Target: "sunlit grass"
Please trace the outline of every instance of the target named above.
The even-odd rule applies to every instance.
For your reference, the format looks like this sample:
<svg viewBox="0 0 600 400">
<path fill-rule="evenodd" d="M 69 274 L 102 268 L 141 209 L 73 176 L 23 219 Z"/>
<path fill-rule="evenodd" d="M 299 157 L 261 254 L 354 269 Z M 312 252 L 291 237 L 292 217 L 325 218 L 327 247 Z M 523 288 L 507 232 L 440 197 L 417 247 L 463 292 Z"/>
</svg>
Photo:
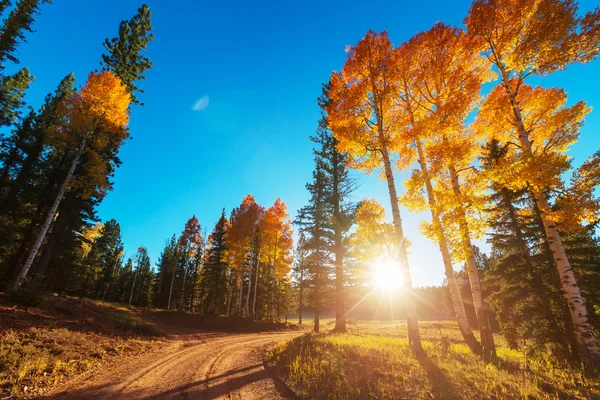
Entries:
<svg viewBox="0 0 600 400">
<path fill-rule="evenodd" d="M 87 303 L 94 306 L 94 313 L 104 315 L 104 321 L 110 321 L 111 325 L 119 328 L 110 334 L 85 330 L 87 323 L 82 321 L 81 331 L 59 327 L 51 320 L 45 325 L 16 330 L 0 331 L 0 398 L 29 397 L 40 395 L 48 387 L 61 382 L 70 377 L 123 355 L 136 354 L 158 348 L 162 344 L 150 338 L 162 333 L 152 324 L 147 322 L 124 307 L 102 302 L 82 299 L 72 300 L 67 304 Z M 82 318 L 75 307 L 61 310 L 66 318 Z M 47 307 L 56 307 L 51 301 Z"/>
<path fill-rule="evenodd" d="M 309 334 L 278 346 L 269 353 L 270 362 L 280 370 L 293 388 L 305 399 L 402 399 L 466 399 L 589 398 L 600 398 L 600 380 L 585 379 L 580 371 L 559 366 L 545 359 L 526 359 L 522 353 L 504 347 L 501 338 L 497 337 L 499 362 L 495 365 L 485 364 L 463 344 L 455 322 L 420 323 L 423 345 L 431 361 L 419 363 L 409 350 L 405 324 L 382 321 L 361 321 L 349 324 L 349 334 Z"/>
</svg>

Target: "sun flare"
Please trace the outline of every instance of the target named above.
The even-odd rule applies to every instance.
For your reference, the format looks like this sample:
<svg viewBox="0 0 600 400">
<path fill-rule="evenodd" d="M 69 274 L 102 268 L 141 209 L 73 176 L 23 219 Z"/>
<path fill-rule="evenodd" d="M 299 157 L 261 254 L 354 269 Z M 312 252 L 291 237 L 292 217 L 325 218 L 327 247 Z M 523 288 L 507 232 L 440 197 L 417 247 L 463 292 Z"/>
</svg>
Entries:
<svg viewBox="0 0 600 400">
<path fill-rule="evenodd" d="M 377 259 L 372 263 L 373 271 L 373 278 L 374 286 L 378 289 L 389 291 L 400 289 L 404 284 L 401 272 L 399 266 L 396 261 L 390 258 Z"/>
</svg>

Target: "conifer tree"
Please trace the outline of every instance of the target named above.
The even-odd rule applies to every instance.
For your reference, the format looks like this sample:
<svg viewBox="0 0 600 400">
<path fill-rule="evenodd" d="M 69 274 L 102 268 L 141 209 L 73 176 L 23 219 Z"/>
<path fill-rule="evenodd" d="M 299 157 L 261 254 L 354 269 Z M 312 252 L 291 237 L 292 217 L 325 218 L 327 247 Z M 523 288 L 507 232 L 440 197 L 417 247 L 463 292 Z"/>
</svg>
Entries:
<svg viewBox="0 0 600 400">
<path fill-rule="evenodd" d="M 18 65 L 19 61 L 15 53 L 19 41 L 25 42 L 25 32 L 33 32 L 32 25 L 34 21 L 34 16 L 39 14 L 40 6 L 45 3 L 50 3 L 50 0 L 19 0 L 9 14 L 4 20 L 0 29 L 0 69 L 4 69 L 7 60 Z M 0 13 L 11 3 L 5 0 L 0 5 Z"/>
<path fill-rule="evenodd" d="M 224 314 L 227 291 L 227 269 L 229 268 L 227 262 L 228 257 L 227 252 L 227 231 L 229 228 L 229 222 L 223 208 L 221 216 L 208 240 L 207 257 L 207 261 L 203 269 L 201 285 L 204 288 L 205 294 L 203 302 L 203 312 L 207 314 Z"/>
<path fill-rule="evenodd" d="M 153 66 L 149 58 L 141 53 L 146 50 L 148 45 L 153 39 L 151 20 L 151 13 L 149 7 L 144 4 L 138 9 L 137 14 L 128 21 L 122 21 L 119 26 L 119 33 L 118 37 L 111 39 L 105 39 L 104 46 L 108 53 L 102 55 L 102 60 L 101 64 L 103 69 L 113 72 L 126 86 L 128 91 L 131 95 L 131 101 L 133 105 L 141 104 L 136 96 L 137 92 L 141 93 L 145 92 L 136 86 L 136 82 L 145 79 L 144 72 Z"/>
<path fill-rule="evenodd" d="M 302 325 L 302 320 L 305 303 L 306 291 L 306 281 L 308 277 L 308 261 L 307 240 L 304 232 L 301 231 L 294 255 L 294 265 L 293 272 L 298 288 L 298 324 Z"/>
<path fill-rule="evenodd" d="M 299 226 L 300 232 L 304 234 L 306 238 L 305 250 L 309 276 L 308 283 L 311 288 L 311 302 L 315 307 L 314 332 L 320 332 L 320 315 L 325 302 L 324 298 L 329 284 L 329 277 L 331 261 L 331 255 L 329 251 L 329 245 L 330 236 L 326 226 L 328 215 L 327 191 L 324 173 L 319 162 L 313 172 L 313 181 L 305 186 L 310 194 L 309 204 L 300 209 L 294 223 Z"/>
<path fill-rule="evenodd" d="M 346 299 L 345 283 L 347 279 L 344 264 L 344 258 L 348 255 L 347 247 L 348 233 L 352 225 L 355 204 L 351 200 L 351 196 L 359 184 L 350 175 L 346 165 L 348 161 L 348 155 L 337 149 L 338 143 L 328 127 L 327 114 L 327 108 L 330 104 L 329 91 L 329 84 L 323 84 L 323 94 L 318 99 L 319 106 L 323 110 L 316 135 L 310 138 L 317 146 L 313 151 L 315 155 L 315 163 L 320 164 L 324 177 L 326 188 L 326 200 L 328 217 L 323 222 L 323 227 L 328 231 L 329 239 L 329 251 L 333 253 L 333 262 L 335 267 L 336 319 L 335 332 L 342 333 L 346 332 L 346 313 L 345 309 Z"/>
</svg>

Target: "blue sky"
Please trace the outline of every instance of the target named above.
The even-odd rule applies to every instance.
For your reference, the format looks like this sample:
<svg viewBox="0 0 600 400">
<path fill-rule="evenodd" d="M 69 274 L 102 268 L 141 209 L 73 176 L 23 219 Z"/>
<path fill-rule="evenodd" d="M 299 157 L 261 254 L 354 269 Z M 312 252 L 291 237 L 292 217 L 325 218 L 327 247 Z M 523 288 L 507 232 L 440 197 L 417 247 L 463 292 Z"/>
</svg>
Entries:
<svg viewBox="0 0 600 400">
<path fill-rule="evenodd" d="M 124 146 L 120 154 L 123 164 L 116 173 L 114 189 L 98 209 L 102 220 L 114 218 L 121 224 L 127 255 L 132 256 L 138 246 L 146 246 L 154 263 L 157 259 L 166 239 L 181 231 L 186 220 L 194 214 L 210 233 L 224 206 L 228 211 L 237 205 L 245 194 L 252 192 L 260 203 L 270 206 L 278 196 L 287 203 L 292 216 L 308 199 L 304 184 L 310 179 L 313 163 L 309 135 L 314 133 L 319 116 L 316 98 L 331 72 L 342 67 L 345 57 L 344 46 L 355 44 L 368 29 L 388 31 L 396 45 L 439 21 L 461 26 L 470 1 L 380 1 L 373 5 L 360 1 L 233 1 L 147 0 L 152 12 L 155 37 L 147 53 L 154 63 L 141 87 L 147 91 L 140 97 L 147 105 L 134 109 L 130 125 L 133 139 Z M 27 36 L 28 43 L 19 46 L 21 65 L 29 68 L 36 79 L 27 95 L 28 102 L 36 107 L 66 74 L 74 71 L 80 84 L 90 71 L 98 67 L 104 38 L 116 36 L 119 21 L 130 18 L 141 3 L 130 0 L 105 0 L 92 6 L 90 2 L 77 0 L 54 0 L 52 5 L 45 5 L 35 24 L 36 33 Z M 587 119 L 580 142 L 571 150 L 577 165 L 599 148 L 598 131 L 600 127 L 600 60 L 586 65 L 576 65 L 563 72 L 535 81 L 546 86 L 562 86 L 569 94 L 570 103 L 583 99 L 596 109 Z M 413 243 L 411 258 L 413 280 L 416 285 L 438 284 L 444 279 L 441 258 L 435 246 L 418 233 L 418 223 L 428 215 L 415 215 L 402 210 L 406 234 Z M 385 184 L 356 172 L 364 183 L 356 194 L 357 200 L 367 195 L 389 204 Z M 580 10 L 589 10 L 598 5 L 595 1 L 580 1 Z M 201 111 L 194 111 L 192 107 L 205 96 Z"/>
</svg>

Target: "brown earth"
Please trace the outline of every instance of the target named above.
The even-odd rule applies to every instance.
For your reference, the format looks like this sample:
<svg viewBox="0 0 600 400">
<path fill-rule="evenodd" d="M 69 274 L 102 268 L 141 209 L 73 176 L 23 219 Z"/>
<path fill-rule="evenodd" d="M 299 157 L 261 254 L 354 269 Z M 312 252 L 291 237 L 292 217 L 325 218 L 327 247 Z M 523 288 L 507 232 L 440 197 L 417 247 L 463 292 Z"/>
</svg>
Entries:
<svg viewBox="0 0 600 400">
<path fill-rule="evenodd" d="M 168 336 L 171 344 L 159 351 L 143 355 L 137 359 L 98 374 L 86 374 L 66 385 L 62 386 L 58 392 L 46 397 L 53 399 L 242 399 L 283 399 L 293 397 L 265 368 L 262 361 L 262 352 L 265 347 L 276 342 L 289 339 L 299 335 L 298 330 L 289 332 L 271 332 L 244 334 L 201 333 L 193 334 L 177 334 Z"/>
<path fill-rule="evenodd" d="M 49 297 L 39 308 L 14 305 L 4 296 L 0 295 L 0 334 L 10 331 L 17 332 L 26 332 L 32 329 L 63 329 L 80 332 L 92 338 L 120 338 L 125 341 L 147 331 L 158 334 L 165 333 L 153 350 L 114 357 L 102 364 L 76 376 L 69 376 L 63 384 L 41 387 L 37 395 L 28 391 L 27 398 L 72 399 L 275 399 L 293 398 L 293 394 L 271 373 L 263 366 L 263 352 L 269 346 L 277 342 L 294 338 L 305 332 L 295 325 L 265 323 L 219 317 L 207 317 L 189 313 L 140 310 L 120 311 L 110 305 L 59 296 Z"/>
</svg>

